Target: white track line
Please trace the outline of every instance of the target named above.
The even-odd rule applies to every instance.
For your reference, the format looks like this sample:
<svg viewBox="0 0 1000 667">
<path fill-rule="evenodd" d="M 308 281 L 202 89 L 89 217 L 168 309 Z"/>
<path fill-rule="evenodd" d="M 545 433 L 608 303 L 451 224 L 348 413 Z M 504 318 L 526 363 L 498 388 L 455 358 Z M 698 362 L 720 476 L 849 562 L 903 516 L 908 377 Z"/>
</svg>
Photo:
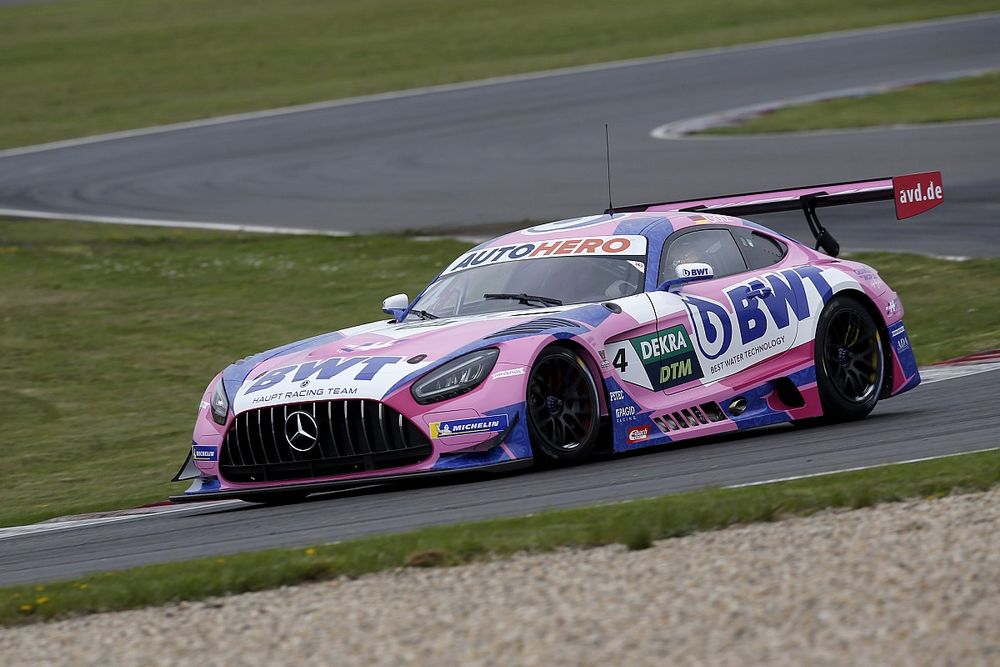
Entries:
<svg viewBox="0 0 1000 667">
<path fill-rule="evenodd" d="M 840 98 L 867 96 L 887 92 L 914 85 L 943 82 L 987 74 L 997 71 L 995 67 L 959 70 L 932 76 L 924 75 L 864 86 L 860 86 L 765 102 L 687 118 L 671 122 L 657 127 L 649 133 L 652 138 L 660 140 L 681 140 L 685 139 L 712 140 L 730 140 L 736 138 L 747 138 L 801 136 L 817 136 L 875 131 L 941 128 L 960 126 L 994 124 L 1000 122 L 995 119 L 988 119 L 939 123 L 918 123 L 881 126 L 773 133 L 750 133 L 743 135 L 704 135 L 696 134 L 711 128 L 732 125 L 769 112 L 788 107 L 797 106 Z"/>
<path fill-rule="evenodd" d="M 405 90 L 269 109 L 92 136 L 10 149 L 0 151 L 0 158 L 110 141 L 237 122 L 250 121 L 278 116 L 374 102 L 398 99 L 556 77 L 711 56 L 736 52 L 744 52 L 781 46 L 820 42 L 843 38 L 885 34 L 929 26 L 941 26 L 987 19 L 1000 16 L 1000 10 L 980 13 L 809 35 L 777 39 L 747 44 L 701 49 L 665 55 L 621 60 L 496 77 L 457 83 L 422 87 Z"/>
<path fill-rule="evenodd" d="M 1000 451 L 1000 446 L 975 450 L 910 459 L 899 461 L 889 461 L 870 465 L 837 469 L 823 472 L 784 477 L 761 481 L 730 485 L 722 487 L 728 489 L 743 488 L 804 479 L 826 476 L 839 473 L 853 472 L 891 466 L 922 462 L 970 454 Z"/>
<path fill-rule="evenodd" d="M 218 501 L 178 506 L 165 506 L 161 508 L 154 508 L 129 514 L 78 519 L 69 518 L 53 520 L 41 523 L 4 528 L 0 529 L 0 540 L 27 535 L 60 531 L 65 530 L 121 522 L 171 514 L 183 513 L 212 508 L 217 508 L 243 503 L 238 500 L 222 500 Z"/>
<path fill-rule="evenodd" d="M 975 362 L 951 365 L 932 366 L 920 369 L 921 379 L 921 384 L 930 384 L 941 381 L 963 377 L 989 371 L 1000 370 L 1000 361 L 994 362 Z"/>
<path fill-rule="evenodd" d="M 183 221 L 125 217 L 79 214 L 67 212 L 44 211 L 0 208 L 0 216 L 5 216 L 36 219 L 62 220 L 140 226 L 163 227 L 270 234 L 299 235 L 316 235 L 340 237 L 357 235 L 352 232 L 307 228 L 292 228 L 231 223 Z"/>
</svg>

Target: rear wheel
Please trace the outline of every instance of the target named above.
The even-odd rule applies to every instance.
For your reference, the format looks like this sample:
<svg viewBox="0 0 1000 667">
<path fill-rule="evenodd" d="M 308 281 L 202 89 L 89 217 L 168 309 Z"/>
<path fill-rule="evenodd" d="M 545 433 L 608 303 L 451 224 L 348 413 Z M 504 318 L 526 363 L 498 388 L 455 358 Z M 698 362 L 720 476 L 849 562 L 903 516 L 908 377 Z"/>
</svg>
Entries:
<svg viewBox="0 0 1000 667">
<path fill-rule="evenodd" d="M 598 440 L 600 413 L 597 385 L 585 363 L 575 352 L 563 347 L 550 347 L 540 354 L 533 367 L 527 383 L 527 410 L 529 434 L 536 461 L 549 464 L 566 465 L 582 462 L 592 454 Z"/>
<path fill-rule="evenodd" d="M 849 420 L 861 418 L 870 413 L 877 403 L 885 372 L 885 358 L 879 326 L 867 309 L 853 299 L 841 296 L 831 300 L 822 313 L 819 319 L 815 344 L 816 368 L 818 389 L 825 417 L 836 420 Z"/>
</svg>

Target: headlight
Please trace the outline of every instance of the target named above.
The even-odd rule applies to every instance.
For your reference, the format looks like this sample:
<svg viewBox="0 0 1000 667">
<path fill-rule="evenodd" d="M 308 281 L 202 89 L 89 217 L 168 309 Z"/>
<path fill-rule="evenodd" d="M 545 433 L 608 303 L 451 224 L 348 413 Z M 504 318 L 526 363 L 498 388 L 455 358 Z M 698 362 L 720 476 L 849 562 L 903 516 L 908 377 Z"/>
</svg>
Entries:
<svg viewBox="0 0 1000 667">
<path fill-rule="evenodd" d="M 226 423 L 229 409 L 229 402 L 225 392 L 223 380 L 220 378 L 216 385 L 211 397 L 211 409 L 213 420 L 218 424 L 223 425 Z"/>
<path fill-rule="evenodd" d="M 411 389 L 414 399 L 421 404 L 428 404 L 459 396 L 472 390 L 482 382 L 493 368 L 499 355 L 499 349 L 489 348 L 465 355 L 449 362 L 415 382 Z"/>
</svg>

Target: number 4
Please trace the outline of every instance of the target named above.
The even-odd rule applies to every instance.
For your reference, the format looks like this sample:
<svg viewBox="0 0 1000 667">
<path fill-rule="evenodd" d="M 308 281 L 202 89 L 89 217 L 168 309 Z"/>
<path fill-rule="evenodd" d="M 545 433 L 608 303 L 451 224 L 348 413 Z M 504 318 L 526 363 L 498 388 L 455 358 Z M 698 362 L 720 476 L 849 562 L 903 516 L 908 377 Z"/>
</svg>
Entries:
<svg viewBox="0 0 1000 667">
<path fill-rule="evenodd" d="M 627 368 L 628 364 L 626 360 L 625 350 L 623 346 L 616 354 L 612 363 L 613 367 L 617 369 L 620 373 L 624 374 Z"/>
</svg>

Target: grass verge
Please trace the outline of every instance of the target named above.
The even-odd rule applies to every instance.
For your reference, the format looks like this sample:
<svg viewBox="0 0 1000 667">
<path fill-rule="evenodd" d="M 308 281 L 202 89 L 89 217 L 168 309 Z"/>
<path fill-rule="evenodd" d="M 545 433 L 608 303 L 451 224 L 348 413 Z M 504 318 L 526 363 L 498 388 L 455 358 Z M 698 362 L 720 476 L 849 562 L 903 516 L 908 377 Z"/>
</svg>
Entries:
<svg viewBox="0 0 1000 667">
<path fill-rule="evenodd" d="M 521 552 L 542 552 L 564 547 L 591 547 L 621 542 L 632 549 L 648 548 L 652 540 L 670 538 L 741 523 L 771 521 L 830 508 L 860 508 L 879 503 L 989 489 L 1000 482 L 1000 452 L 994 451 L 746 488 L 705 490 L 603 506 L 547 512 L 528 517 L 495 520 L 427 528 L 400 534 L 356 539 L 332 545 L 266 551 L 137 568 L 82 577 L 71 581 L 0 588 L 0 626 L 78 614 L 111 611 L 260 590 L 343 576 L 351 577 L 406 566 L 450 566 Z"/>
<path fill-rule="evenodd" d="M 888 92 L 858 97 L 848 97 L 783 108 L 751 118 L 736 125 L 713 128 L 704 132 L 708 134 L 754 134 L 852 128 L 910 123 L 928 123 L 1000 118 L 1000 72 L 945 82 L 915 85 Z"/>
<path fill-rule="evenodd" d="M 954 0 L 946 4 L 914 0 L 884 0 L 878 4 L 859 0 L 746 0 L 736 3 L 725 0 L 633 0 L 625 4 L 591 0 L 421 0 L 343 0 L 333 3 L 322 0 L 89 0 L 85 2 L 32 3 L 0 7 L 0 89 L 5 93 L 0 108 L 0 146 L 13 146 L 129 128 L 370 93 L 706 47 L 992 10 L 996 0 Z"/>
<path fill-rule="evenodd" d="M 168 482 L 185 455 L 200 394 L 215 372 L 239 357 L 316 334 L 380 318 L 381 299 L 402 290 L 412 295 L 469 245 L 455 241 L 372 236 L 339 238 L 254 235 L 60 222 L 0 220 L 0 413 L 4 429 L 4 482 L 0 487 L 0 526 L 25 523 L 62 515 L 126 507 L 159 500 L 186 487 Z M 903 298 L 910 337 L 921 364 L 1000 345 L 1000 260 L 943 261 L 913 255 L 863 254 L 856 258 L 874 264 Z"/>
</svg>

